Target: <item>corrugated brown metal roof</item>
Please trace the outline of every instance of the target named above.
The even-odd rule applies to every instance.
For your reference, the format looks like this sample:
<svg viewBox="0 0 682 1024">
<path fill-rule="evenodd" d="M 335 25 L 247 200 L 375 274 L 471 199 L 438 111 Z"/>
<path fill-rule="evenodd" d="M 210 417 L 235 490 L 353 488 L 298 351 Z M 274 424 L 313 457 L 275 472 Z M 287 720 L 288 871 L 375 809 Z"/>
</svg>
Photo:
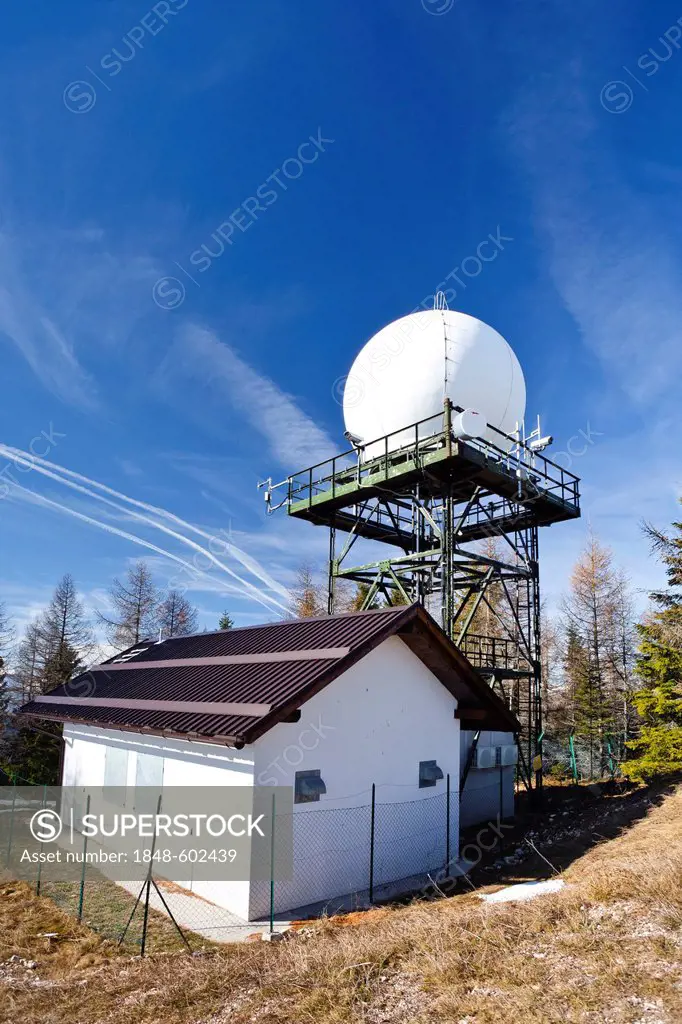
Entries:
<svg viewBox="0 0 682 1024">
<path fill-rule="evenodd" d="M 314 619 L 291 620 L 136 645 L 123 655 L 130 669 L 121 667 L 121 655 L 49 693 L 49 697 L 84 697 L 77 705 L 33 701 L 21 708 L 25 715 L 125 729 L 217 740 L 240 746 L 253 741 L 293 711 L 390 635 L 423 632 L 425 642 L 430 633 L 438 677 L 449 688 L 455 687 L 455 677 L 463 690 L 456 695 L 473 707 L 487 707 L 500 728 L 518 729 L 518 722 L 420 606 L 412 606 Z M 264 717 L 255 717 L 88 706 L 88 696 L 99 698 L 268 704 L 272 710 Z M 304 659 L 245 664 L 193 665 L 143 668 L 145 662 L 290 652 L 307 652 Z M 331 648 L 348 648 L 348 655 L 334 659 L 313 656 L 315 650 L 322 652 Z M 117 663 L 116 671 L 106 672 L 106 664 Z"/>
<path fill-rule="evenodd" d="M 144 652 L 134 657 L 136 661 L 238 655 L 356 646 L 390 622 L 401 617 L 407 610 L 402 607 L 316 618 L 284 620 L 257 626 L 251 626 L 170 639 L 159 643 L 152 642 L 136 644 L 136 648 L 144 648 Z M 115 662 L 122 655 L 116 655 L 108 661 Z"/>
</svg>

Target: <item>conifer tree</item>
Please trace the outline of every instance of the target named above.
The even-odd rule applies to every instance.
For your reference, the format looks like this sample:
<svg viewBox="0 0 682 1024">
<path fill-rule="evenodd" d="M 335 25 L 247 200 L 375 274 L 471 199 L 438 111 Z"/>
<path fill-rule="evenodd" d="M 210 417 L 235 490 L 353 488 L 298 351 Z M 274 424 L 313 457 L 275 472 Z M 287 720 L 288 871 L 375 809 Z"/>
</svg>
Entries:
<svg viewBox="0 0 682 1024">
<path fill-rule="evenodd" d="M 48 606 L 37 622 L 37 635 L 38 650 L 42 663 L 40 689 L 44 692 L 67 682 L 82 669 L 88 657 L 95 649 L 95 639 L 81 602 L 78 597 L 73 577 L 67 573 L 59 582 Z"/>
<path fill-rule="evenodd" d="M 597 767 L 601 775 L 605 723 L 608 719 L 607 703 L 602 679 L 599 673 L 599 662 L 595 660 L 589 645 L 585 644 L 574 627 L 570 627 L 567 639 L 566 656 L 566 672 L 571 700 L 570 704 L 572 730 L 576 736 L 585 740 L 588 750 L 589 777 L 594 778 Z"/>
<path fill-rule="evenodd" d="M 46 721 L 39 724 L 28 726 L 21 726 L 12 732 L 8 743 L 0 753 L 0 768 L 7 775 L 16 779 L 20 784 L 53 785 L 60 783 L 59 773 L 61 725 Z"/>
<path fill-rule="evenodd" d="M 234 621 L 228 612 L 225 610 L 221 615 L 219 620 L 218 627 L 219 630 L 225 630 L 230 629 L 234 627 Z"/>
<path fill-rule="evenodd" d="M 626 755 L 626 745 L 631 736 L 637 720 L 637 713 L 634 705 L 633 696 L 637 686 L 635 671 L 635 663 L 638 634 L 636 624 L 636 617 L 629 577 L 622 571 L 616 575 L 616 592 L 613 609 L 614 642 L 611 654 L 611 666 L 614 682 L 615 701 L 613 715 L 619 732 L 617 750 L 618 760 L 622 762 Z"/>
<path fill-rule="evenodd" d="M 394 587 L 390 592 L 390 605 L 396 607 L 409 605 L 411 602 L 408 596 L 396 587 Z M 379 607 L 383 607 L 381 603 L 376 606 Z"/>
<path fill-rule="evenodd" d="M 581 680 L 584 654 L 575 631 L 569 629 L 568 636 L 562 636 L 557 624 L 547 617 L 543 617 L 542 632 L 542 664 L 543 706 L 545 725 L 548 735 L 566 749 L 569 735 L 575 730 L 575 692 Z"/>
<path fill-rule="evenodd" d="M 369 583 L 357 583 L 355 590 L 349 602 L 348 611 L 375 610 L 383 606 L 381 595 L 377 592 L 373 595 L 369 605 L 365 606 L 371 587 Z M 399 603 L 396 599 L 395 603 Z"/>
<path fill-rule="evenodd" d="M 667 585 L 665 590 L 650 594 L 653 610 L 638 627 L 639 643 L 636 671 L 641 685 L 632 698 L 642 723 L 639 736 L 627 745 L 637 755 L 623 765 L 623 774 L 634 780 L 645 780 L 682 769 L 682 522 L 673 522 L 671 533 L 665 533 L 647 525 L 645 530 L 654 550 L 665 566 Z"/>
<path fill-rule="evenodd" d="M 63 640 L 48 654 L 43 665 L 40 683 L 42 692 L 47 693 L 58 686 L 62 686 L 84 670 L 85 664 L 80 653 L 68 640 Z"/>
<path fill-rule="evenodd" d="M 28 626 L 14 658 L 14 666 L 19 692 L 12 705 L 23 703 L 37 694 L 69 679 L 78 668 L 77 661 L 65 664 L 65 652 L 70 646 L 66 636 L 79 635 L 87 640 L 87 633 L 80 633 L 80 608 L 70 586 L 62 587 L 62 580 L 47 610 Z M 13 708 L 9 708 L 10 713 L 5 720 L 7 726 L 0 749 L 0 766 L 6 774 L 23 782 L 54 784 L 58 782 L 61 726 L 49 722 L 27 725 L 14 717 Z M 59 618 L 60 628 L 55 635 L 51 629 L 57 622 L 57 617 L 53 615 L 65 593 L 68 614 Z"/>
</svg>

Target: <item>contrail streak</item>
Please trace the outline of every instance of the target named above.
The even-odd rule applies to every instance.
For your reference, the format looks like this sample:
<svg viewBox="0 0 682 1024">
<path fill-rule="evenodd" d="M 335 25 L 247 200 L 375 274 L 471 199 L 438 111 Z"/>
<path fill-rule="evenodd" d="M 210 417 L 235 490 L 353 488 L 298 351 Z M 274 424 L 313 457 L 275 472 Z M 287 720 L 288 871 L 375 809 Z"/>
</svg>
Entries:
<svg viewBox="0 0 682 1024">
<path fill-rule="evenodd" d="M 4 451 L 10 458 L 20 456 L 34 468 L 44 467 L 48 470 L 56 471 L 60 476 L 60 481 L 68 485 L 67 477 L 100 490 L 134 506 L 169 520 L 211 541 L 215 539 L 214 536 L 166 510 L 131 497 L 86 476 L 60 466 L 40 457 L 10 446 L 0 444 L 0 451 Z M 275 580 L 253 559 L 230 542 L 220 539 L 228 550 L 247 570 L 251 572 L 263 583 L 278 593 L 287 601 L 291 598 L 288 590 Z M 227 572 L 232 573 L 230 569 L 215 559 L 212 553 L 200 546 L 196 549 L 201 551 Z M 161 524 L 145 519 L 150 525 L 168 532 Z M 180 535 L 172 534 L 192 546 L 192 541 Z M 100 501 L 107 501 L 100 494 L 89 494 Z M 283 611 L 289 610 L 268 596 Z M 253 586 L 247 581 L 241 581 L 248 587 Z M 234 574 L 237 579 L 242 579 Z"/>
<path fill-rule="evenodd" d="M 0 444 L 0 451 L 15 462 L 29 467 L 44 475 L 77 491 L 113 507 L 119 511 L 159 530 L 186 544 L 203 555 L 237 581 L 245 589 L 240 592 L 245 596 L 253 598 L 269 610 L 273 610 L 273 605 L 279 610 L 287 612 L 287 607 L 267 593 L 259 591 L 253 584 L 241 577 L 202 546 L 179 533 L 155 521 L 149 517 L 125 508 L 87 488 L 64 478 L 41 465 L 34 465 L 31 456 L 26 457 L 18 450 Z M 65 511 L 69 511 L 88 522 L 149 547 L 202 575 L 206 575 L 204 571 L 158 547 L 142 540 L 134 535 L 118 530 L 90 517 L 86 517 L 57 503 L 53 502 L 28 489 L 15 483 L 15 487 Z"/>
<path fill-rule="evenodd" d="M 180 557 L 158 546 L 137 536 L 112 525 L 98 520 L 67 506 L 46 497 L 21 485 L 14 483 L 13 485 L 16 489 L 25 493 L 40 502 L 122 538 L 129 540 L 135 543 L 176 562 L 196 574 L 201 575 L 212 581 L 217 582 L 213 577 Z"/>
</svg>

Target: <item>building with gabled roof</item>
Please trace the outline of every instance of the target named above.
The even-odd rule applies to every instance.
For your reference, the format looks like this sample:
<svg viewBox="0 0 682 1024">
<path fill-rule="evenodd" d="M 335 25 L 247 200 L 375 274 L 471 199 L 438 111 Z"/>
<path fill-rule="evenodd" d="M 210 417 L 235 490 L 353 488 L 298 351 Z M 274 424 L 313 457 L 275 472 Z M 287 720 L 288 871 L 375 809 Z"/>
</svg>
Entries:
<svg viewBox="0 0 682 1024">
<path fill-rule="evenodd" d="M 374 803 L 374 887 L 427 874 L 458 858 L 460 777 L 472 734 L 492 737 L 501 751 L 513 747 L 518 720 L 419 604 L 322 618 L 293 620 L 137 644 L 22 708 L 23 715 L 64 723 L 63 786 L 292 786 L 294 793 L 294 878 L 276 883 L 275 911 L 279 913 L 368 889 L 369 807 Z M 241 882 L 195 882 L 193 890 L 247 920 L 255 920 L 268 911 L 268 894 L 261 883 L 249 879 Z M 501 760 L 494 779 L 495 809 L 508 812 L 513 804 L 513 759 Z M 504 779 L 507 807 L 496 804 Z"/>
</svg>

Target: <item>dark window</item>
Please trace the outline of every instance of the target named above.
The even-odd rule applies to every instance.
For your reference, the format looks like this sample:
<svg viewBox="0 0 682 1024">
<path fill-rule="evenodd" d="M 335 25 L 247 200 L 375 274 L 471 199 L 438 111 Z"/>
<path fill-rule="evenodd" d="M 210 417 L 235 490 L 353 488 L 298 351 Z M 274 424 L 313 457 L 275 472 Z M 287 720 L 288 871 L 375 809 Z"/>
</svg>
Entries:
<svg viewBox="0 0 682 1024">
<path fill-rule="evenodd" d="M 321 795 L 326 793 L 326 787 L 324 782 L 321 778 L 320 770 L 308 770 L 295 772 L 295 794 L 294 803 L 318 802 Z"/>
<path fill-rule="evenodd" d="M 443 772 L 437 764 L 435 760 L 423 761 L 419 763 L 419 788 L 431 787 L 436 785 L 437 781 L 443 779 Z"/>
</svg>

